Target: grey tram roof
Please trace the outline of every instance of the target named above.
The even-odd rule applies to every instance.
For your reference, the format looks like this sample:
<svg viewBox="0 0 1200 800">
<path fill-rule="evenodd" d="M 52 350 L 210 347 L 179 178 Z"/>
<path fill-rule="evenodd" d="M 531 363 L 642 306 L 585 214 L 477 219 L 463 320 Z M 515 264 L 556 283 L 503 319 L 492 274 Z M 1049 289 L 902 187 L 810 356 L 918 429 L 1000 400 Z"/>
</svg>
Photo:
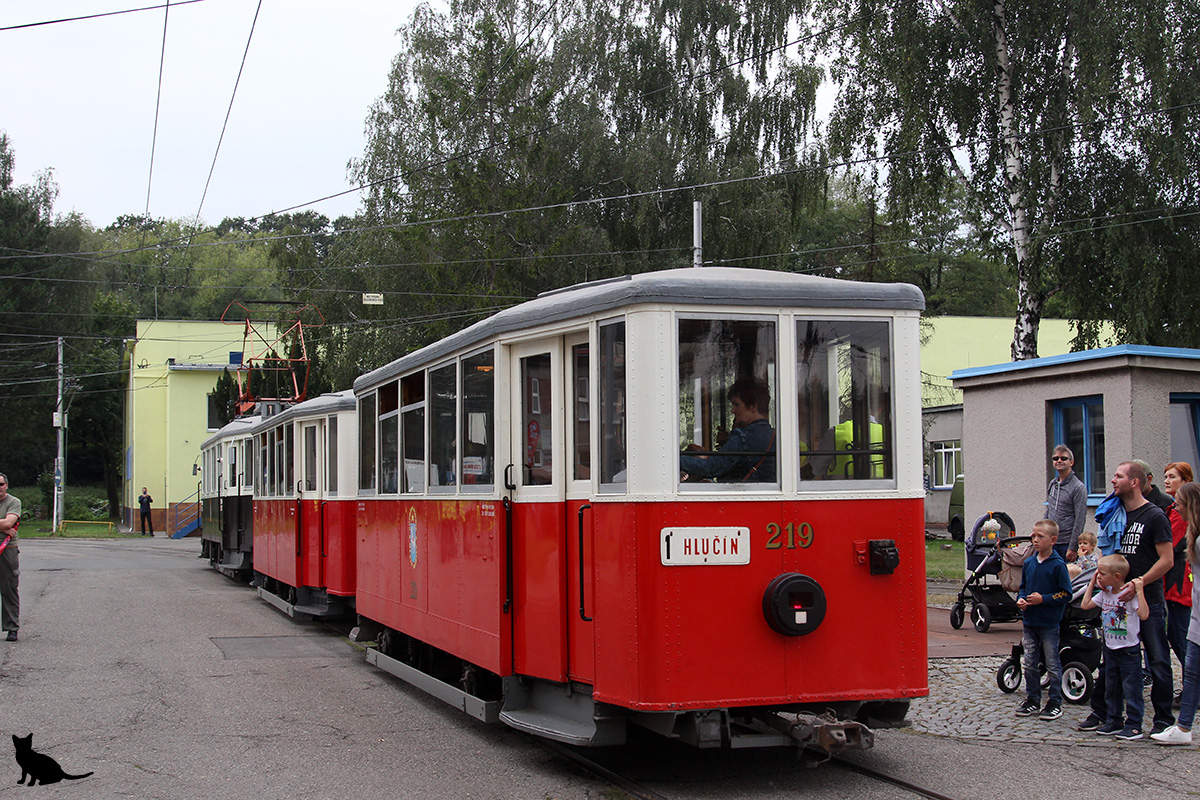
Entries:
<svg viewBox="0 0 1200 800">
<path fill-rule="evenodd" d="M 219 441 L 235 436 L 248 434 L 253 426 L 257 424 L 261 419 L 258 415 L 237 417 L 225 425 L 203 442 L 201 446 L 202 451 Z"/>
<path fill-rule="evenodd" d="M 702 267 L 653 272 L 576 285 L 540 295 L 535 299 L 505 310 L 455 334 L 356 378 L 353 391 L 362 392 L 417 367 L 507 333 L 643 304 L 666 303 L 685 305 L 762 306 L 780 308 L 896 310 L 924 310 L 924 299 L 919 289 L 909 284 L 859 282 L 765 270 L 725 267 Z"/>
<path fill-rule="evenodd" d="M 311 418 L 324 416 L 339 411 L 356 409 L 356 402 L 354 394 L 351 390 L 344 390 L 339 392 L 323 394 L 317 397 L 288 407 L 276 414 L 259 419 L 251 432 L 256 433 L 297 418 Z"/>
</svg>

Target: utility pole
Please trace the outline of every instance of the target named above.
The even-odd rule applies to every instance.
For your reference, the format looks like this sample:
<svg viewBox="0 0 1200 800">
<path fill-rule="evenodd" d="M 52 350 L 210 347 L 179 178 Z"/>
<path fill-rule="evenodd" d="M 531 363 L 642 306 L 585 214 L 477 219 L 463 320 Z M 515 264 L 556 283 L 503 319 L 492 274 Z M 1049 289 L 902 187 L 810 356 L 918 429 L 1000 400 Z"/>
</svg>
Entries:
<svg viewBox="0 0 1200 800">
<path fill-rule="evenodd" d="M 57 377 L 57 403 L 53 421 L 57 435 L 57 453 L 55 461 L 52 529 L 56 532 L 63 521 L 65 482 L 65 439 L 66 417 L 64 406 L 64 362 L 63 355 L 64 341 L 62 337 L 57 337 L 58 366 Z"/>
</svg>

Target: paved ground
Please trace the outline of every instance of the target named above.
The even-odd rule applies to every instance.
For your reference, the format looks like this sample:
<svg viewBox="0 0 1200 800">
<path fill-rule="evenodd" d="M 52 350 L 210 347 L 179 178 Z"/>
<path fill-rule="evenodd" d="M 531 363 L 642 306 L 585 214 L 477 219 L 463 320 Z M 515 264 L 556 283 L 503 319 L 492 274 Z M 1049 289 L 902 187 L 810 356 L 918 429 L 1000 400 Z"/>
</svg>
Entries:
<svg viewBox="0 0 1200 800">
<path fill-rule="evenodd" d="M 502 726 L 485 726 L 370 667 L 345 639 L 319 626 L 294 622 L 196 559 L 197 543 L 159 539 L 100 542 L 48 540 L 22 542 L 22 641 L 0 647 L 0 794 L 25 794 L 6 734 L 34 734 L 33 748 L 56 759 L 69 772 L 95 771 L 90 778 L 39 790 L 59 796 L 196 800 L 239 797 L 340 798 L 378 797 L 614 800 L 623 794 L 545 749 L 538 740 Z M 1169 749 L 1149 743 L 1120 743 L 1072 729 L 1085 709 L 1070 706 L 1066 717 L 1049 724 L 1012 715 L 1021 695 L 1002 695 L 993 675 L 1018 626 L 996 626 L 986 634 L 950 630 L 945 608 L 930 612 L 931 696 L 914 703 L 911 729 L 879 732 L 875 750 L 848 756 L 960 798 L 1072 796 L 1086 785 L 1090 794 L 1116 798 L 1173 800 L 1200 787 L 1200 765 L 1194 749 Z M 641 738 L 631 746 L 590 753 L 671 800 L 822 800 L 833 797 L 879 800 L 899 796 L 899 790 L 836 768 L 809 769 L 788 751 L 701 752 L 657 738 Z"/>
<path fill-rule="evenodd" d="M 1126 743 L 1089 732 L 1077 732 L 1074 727 L 1089 713 L 1090 706 L 1066 704 L 1061 719 L 1049 722 L 1015 715 L 1015 711 L 1024 698 L 1024 685 L 1013 694 L 1003 693 L 997 686 L 996 671 L 1021 637 L 1020 622 L 992 624 L 986 633 L 976 632 L 968 619 L 963 627 L 956 631 L 949 624 L 949 607 L 957 594 L 957 584 L 931 583 L 928 595 L 929 655 L 930 696 L 914 702 L 909 718 L 915 731 L 964 739 L 1018 742 L 1040 742 L 1071 745 L 1137 747 L 1138 743 Z M 1177 691 L 1181 680 L 1180 665 L 1172 657 Z M 1145 695 L 1147 728 L 1152 715 L 1148 688 Z M 1162 747 L 1151 742 L 1144 742 L 1140 746 Z"/>
</svg>

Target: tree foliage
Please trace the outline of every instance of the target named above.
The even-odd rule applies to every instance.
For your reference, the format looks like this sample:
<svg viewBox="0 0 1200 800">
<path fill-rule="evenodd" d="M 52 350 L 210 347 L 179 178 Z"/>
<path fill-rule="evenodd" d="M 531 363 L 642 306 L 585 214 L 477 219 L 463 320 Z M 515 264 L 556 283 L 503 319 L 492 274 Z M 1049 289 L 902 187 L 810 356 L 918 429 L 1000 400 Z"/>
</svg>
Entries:
<svg viewBox="0 0 1200 800">
<path fill-rule="evenodd" d="M 869 0 L 818 0 L 816 14 L 834 30 L 826 44 L 840 92 L 830 128 L 831 144 L 842 158 L 877 158 L 890 210 L 902 216 L 938 211 L 952 186 L 965 192 L 978 224 L 1015 270 L 1018 299 L 1013 358 L 1036 357 L 1037 327 L 1048 299 L 1061 291 L 1067 308 L 1086 321 L 1113 317 L 1124 336 L 1135 341 L 1148 334 L 1135 320 L 1145 313 L 1144 292 L 1135 297 L 1097 290 L 1095 266 L 1106 261 L 1114 290 L 1148 264 L 1148 259 L 1103 233 L 1105 222 L 1138 223 L 1162 208 L 1168 217 L 1196 206 L 1197 149 L 1191 91 L 1195 83 L 1197 6 L 1189 0 L 1126 1 L 1098 4 L 1075 0 L 976 3 L 963 0 L 908 0 L 886 3 Z M 1158 228 L 1171 239 L 1167 252 L 1194 252 L 1194 237 L 1176 224 Z"/>
</svg>

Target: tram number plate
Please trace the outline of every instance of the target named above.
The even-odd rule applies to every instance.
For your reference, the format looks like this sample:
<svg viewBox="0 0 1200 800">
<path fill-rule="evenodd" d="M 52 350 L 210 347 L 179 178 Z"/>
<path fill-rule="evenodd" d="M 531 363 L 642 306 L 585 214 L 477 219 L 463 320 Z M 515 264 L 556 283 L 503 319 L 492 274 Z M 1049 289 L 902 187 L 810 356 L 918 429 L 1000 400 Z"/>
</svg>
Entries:
<svg viewBox="0 0 1200 800">
<path fill-rule="evenodd" d="M 709 565 L 742 565 L 750 563 L 750 528 L 718 527 L 681 527 L 662 529 L 660 543 L 661 563 L 666 566 Z"/>
</svg>

